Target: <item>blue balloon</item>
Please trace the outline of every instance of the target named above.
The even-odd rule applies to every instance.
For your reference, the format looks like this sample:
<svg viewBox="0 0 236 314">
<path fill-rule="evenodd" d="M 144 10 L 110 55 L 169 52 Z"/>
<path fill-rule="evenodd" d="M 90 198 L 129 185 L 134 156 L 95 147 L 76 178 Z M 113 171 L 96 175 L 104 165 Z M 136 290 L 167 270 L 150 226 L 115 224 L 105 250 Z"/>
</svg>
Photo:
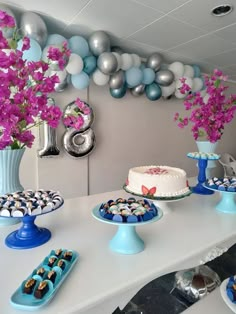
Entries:
<svg viewBox="0 0 236 314">
<path fill-rule="evenodd" d="M 144 70 L 146 67 L 147 66 L 143 63 L 142 62 L 139 68 L 142 70 Z"/>
<path fill-rule="evenodd" d="M 143 68 L 143 78 L 142 83 L 146 85 L 148 85 L 154 82 L 155 78 L 155 74 L 156 75 L 153 69 L 149 68 L 145 68 L 144 70 Z"/>
<path fill-rule="evenodd" d="M 83 71 L 89 75 L 93 73 L 96 69 L 97 65 L 97 61 L 95 56 L 88 56 L 83 59 L 84 65 Z"/>
<path fill-rule="evenodd" d="M 112 97 L 117 98 L 121 98 L 125 96 L 127 90 L 127 86 L 128 85 L 124 84 L 123 85 L 121 88 L 115 89 L 110 88 L 110 93 Z"/>
<path fill-rule="evenodd" d="M 206 89 L 205 81 L 204 77 L 200 77 L 201 81 L 202 79 L 203 85 L 201 89 L 202 90 Z"/>
<path fill-rule="evenodd" d="M 22 55 L 23 60 L 36 62 L 41 60 L 42 50 L 38 42 L 35 40 L 31 38 L 29 38 L 30 42 L 30 47 L 28 50 L 24 50 L 23 53 L 23 57 Z M 22 51 L 23 43 L 23 39 L 19 40 L 17 45 L 17 49 Z"/>
<path fill-rule="evenodd" d="M 71 51 L 72 52 L 77 54 L 81 56 L 81 58 L 83 58 L 89 55 L 89 46 L 87 41 L 84 37 L 80 36 L 72 36 L 69 40 L 69 47 Z"/>
<path fill-rule="evenodd" d="M 88 74 L 82 71 L 81 73 L 75 75 L 71 75 L 71 82 L 72 84 L 75 88 L 80 90 L 85 89 L 89 86 L 90 80 Z"/>
<path fill-rule="evenodd" d="M 151 84 L 146 86 L 145 91 L 147 98 L 152 101 L 158 100 L 162 95 L 162 91 L 159 85 L 155 83 L 153 83 Z"/>
<path fill-rule="evenodd" d="M 59 34 L 50 34 L 47 39 L 45 46 L 49 46 L 53 45 L 60 46 L 64 43 L 62 42 L 66 42 L 68 43 L 67 39 L 63 36 Z"/>
<path fill-rule="evenodd" d="M 137 67 L 132 67 L 126 71 L 125 74 L 126 81 L 129 86 L 132 87 L 139 85 L 142 81 L 143 77 L 143 73 L 141 69 Z"/>
<path fill-rule="evenodd" d="M 200 77 L 201 75 L 201 71 L 199 67 L 199 66 L 194 64 L 193 66 L 192 64 L 192 66 L 194 70 L 194 77 Z"/>
</svg>

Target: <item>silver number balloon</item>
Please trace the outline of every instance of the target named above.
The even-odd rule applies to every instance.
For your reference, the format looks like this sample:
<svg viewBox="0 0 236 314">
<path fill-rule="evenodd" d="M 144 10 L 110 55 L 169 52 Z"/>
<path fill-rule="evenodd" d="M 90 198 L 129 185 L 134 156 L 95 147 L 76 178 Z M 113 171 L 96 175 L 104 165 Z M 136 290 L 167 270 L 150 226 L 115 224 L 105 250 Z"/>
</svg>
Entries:
<svg viewBox="0 0 236 314">
<path fill-rule="evenodd" d="M 142 95 L 143 94 L 145 90 L 145 85 L 143 84 L 141 84 L 131 89 L 131 93 L 132 95 L 137 97 Z"/>
<path fill-rule="evenodd" d="M 94 116 L 91 106 L 85 103 L 90 109 L 90 115 L 83 115 L 84 123 L 83 127 L 79 130 L 70 127 L 66 127 L 67 129 L 63 136 L 63 146 L 66 152 L 71 156 L 77 158 L 81 158 L 86 156 L 91 153 L 95 146 L 95 136 L 94 131 L 89 127 L 93 124 Z M 72 114 L 77 106 L 74 101 L 65 107 L 64 116 L 65 117 Z"/>
<path fill-rule="evenodd" d="M 174 73 L 172 71 L 168 70 L 161 70 L 156 73 L 156 76 L 155 80 L 159 85 L 163 86 L 167 86 L 171 85 L 174 80 Z"/>
<path fill-rule="evenodd" d="M 37 14 L 33 12 L 27 11 L 29 12 L 24 12 L 21 17 L 20 26 L 20 30 L 23 35 L 35 39 L 40 45 L 42 48 L 45 44 L 47 39 L 48 34 L 46 25 L 42 18 Z"/>
<path fill-rule="evenodd" d="M 154 53 L 152 54 L 148 57 L 146 64 L 147 66 L 148 67 L 154 70 L 155 72 L 159 70 L 161 66 L 163 57 L 158 53 Z"/>
<path fill-rule="evenodd" d="M 114 89 L 118 89 L 122 87 L 125 81 L 125 76 L 123 71 L 121 70 L 117 72 L 112 75 L 110 79 L 109 84 L 110 88 Z"/>
<path fill-rule="evenodd" d="M 98 56 L 104 52 L 106 52 L 110 51 L 110 39 L 106 32 L 102 31 L 95 31 L 89 38 L 89 45 L 91 52 L 92 50 L 93 55 Z"/>
<path fill-rule="evenodd" d="M 60 154 L 60 151 L 58 147 L 57 146 L 57 142 L 56 129 L 51 127 L 46 123 L 48 122 L 44 122 L 43 127 L 43 132 L 44 144 L 42 149 L 38 151 L 38 156 L 42 158 L 45 157 L 52 157 L 56 156 Z M 55 103 L 53 99 L 49 97 L 48 101 L 51 105 L 55 105 Z"/>
<path fill-rule="evenodd" d="M 113 74 L 116 70 L 118 66 L 118 63 L 116 57 L 110 52 L 104 52 L 99 56 L 97 61 L 97 65 L 101 72 L 102 72 L 105 74 Z"/>
</svg>

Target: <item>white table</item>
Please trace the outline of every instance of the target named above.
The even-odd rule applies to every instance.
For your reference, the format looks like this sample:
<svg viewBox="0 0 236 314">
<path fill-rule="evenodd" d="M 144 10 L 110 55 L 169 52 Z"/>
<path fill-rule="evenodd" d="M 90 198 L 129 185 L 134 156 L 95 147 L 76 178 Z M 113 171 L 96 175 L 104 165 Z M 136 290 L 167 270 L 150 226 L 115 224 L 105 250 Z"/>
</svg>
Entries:
<svg viewBox="0 0 236 314">
<path fill-rule="evenodd" d="M 218 200 L 219 195 L 207 196 L 192 195 L 180 201 L 168 204 L 172 207 L 173 212 L 165 215 L 161 220 L 151 224 L 137 227 L 137 231 L 146 244 L 145 250 L 139 254 L 131 255 L 122 255 L 111 251 L 108 244 L 117 229 L 115 225 L 108 225 L 95 220 L 90 214 L 95 205 L 113 198 L 130 196 L 124 190 L 66 200 L 64 206 L 56 211 L 46 215 L 41 216 L 36 219 L 36 224 L 51 229 L 52 237 L 50 241 L 39 247 L 26 250 L 16 250 L 6 247 L 4 243 L 5 237 L 20 226 L 1 227 L 0 244 L 1 255 L 0 262 L 0 275 L 1 283 L 0 308 L 2 314 L 14 314 L 22 312 L 11 307 L 9 300 L 13 292 L 18 288 L 21 283 L 52 249 L 65 248 L 77 250 L 80 254 L 80 259 L 69 276 L 60 288 L 50 304 L 37 312 L 41 314 L 74 314 L 78 313 L 89 314 L 110 314 L 117 306 L 124 307 L 127 303 L 145 284 L 158 277 L 170 272 L 195 266 L 209 259 L 208 253 L 214 248 L 214 256 L 221 253 L 221 248 L 228 248 L 235 243 L 236 227 L 236 216 L 218 212 L 213 208 Z"/>
<path fill-rule="evenodd" d="M 183 312 L 183 314 L 206 314 L 204 313 L 211 314 L 231 314 L 233 313 L 230 308 L 226 305 L 221 296 L 220 292 L 220 288 L 218 288 L 212 292 L 207 296 L 193 305 Z"/>
</svg>

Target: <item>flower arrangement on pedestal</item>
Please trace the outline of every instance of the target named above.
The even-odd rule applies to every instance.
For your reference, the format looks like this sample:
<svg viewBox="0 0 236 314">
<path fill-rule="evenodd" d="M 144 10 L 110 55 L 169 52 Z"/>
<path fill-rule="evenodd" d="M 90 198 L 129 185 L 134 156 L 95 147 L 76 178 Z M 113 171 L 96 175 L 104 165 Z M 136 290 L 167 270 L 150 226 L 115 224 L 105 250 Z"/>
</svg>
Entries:
<svg viewBox="0 0 236 314">
<path fill-rule="evenodd" d="M 16 28 L 15 20 L 5 12 L 0 10 L 0 29 L 10 28 L 14 28 L 13 37 L 9 39 L 4 37 L 2 31 L 0 31 L 0 125 L 0 151 L 6 148 L 17 149 L 27 147 L 31 147 L 34 141 L 34 136 L 32 133 L 32 128 L 39 125 L 45 120 L 53 129 L 58 126 L 62 113 L 58 106 L 51 106 L 48 102 L 49 94 L 55 90 L 55 84 L 59 82 L 57 75 L 50 76 L 49 71 L 49 64 L 43 61 L 32 62 L 27 62 L 23 56 L 23 52 L 30 48 L 30 40 L 27 36 L 22 39 L 23 44 L 21 50 L 16 49 L 19 38 Z M 70 54 L 70 52 L 65 43 L 61 49 L 52 47 L 48 50 L 48 58 L 49 62 L 57 62 L 60 69 L 63 69 Z"/>
<path fill-rule="evenodd" d="M 190 124 L 192 125 L 191 129 L 194 139 L 197 140 L 201 138 L 204 138 L 212 143 L 216 142 L 222 137 L 224 130 L 224 126 L 233 120 L 236 109 L 236 94 L 224 95 L 229 86 L 226 86 L 224 82 L 227 80 L 227 76 L 223 75 L 222 71 L 215 69 L 212 76 L 205 75 L 204 78 L 206 89 L 206 95 L 203 96 L 202 92 L 191 93 L 191 88 L 185 82 L 184 78 L 181 80 L 182 86 L 179 91 L 183 94 L 188 94 L 184 101 L 185 110 L 191 114 L 182 118 L 179 113 L 175 113 L 174 120 L 178 123 L 178 127 L 183 129 Z"/>
</svg>

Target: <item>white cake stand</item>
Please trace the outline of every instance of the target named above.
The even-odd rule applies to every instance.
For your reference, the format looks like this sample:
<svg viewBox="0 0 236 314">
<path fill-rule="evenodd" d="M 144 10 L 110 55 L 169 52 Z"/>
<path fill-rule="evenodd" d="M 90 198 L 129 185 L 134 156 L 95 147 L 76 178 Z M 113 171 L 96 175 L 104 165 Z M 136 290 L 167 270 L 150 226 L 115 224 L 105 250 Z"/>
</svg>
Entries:
<svg viewBox="0 0 236 314">
<path fill-rule="evenodd" d="M 169 205 L 169 203 L 179 201 L 192 194 L 191 190 L 190 189 L 187 193 L 173 197 L 159 197 L 144 195 L 135 193 L 129 190 L 125 184 L 123 187 L 126 192 L 135 196 L 140 196 L 138 197 L 144 198 L 150 200 L 154 203 L 155 206 L 160 208 L 164 214 L 167 214 L 172 212 L 172 208 Z"/>
</svg>

